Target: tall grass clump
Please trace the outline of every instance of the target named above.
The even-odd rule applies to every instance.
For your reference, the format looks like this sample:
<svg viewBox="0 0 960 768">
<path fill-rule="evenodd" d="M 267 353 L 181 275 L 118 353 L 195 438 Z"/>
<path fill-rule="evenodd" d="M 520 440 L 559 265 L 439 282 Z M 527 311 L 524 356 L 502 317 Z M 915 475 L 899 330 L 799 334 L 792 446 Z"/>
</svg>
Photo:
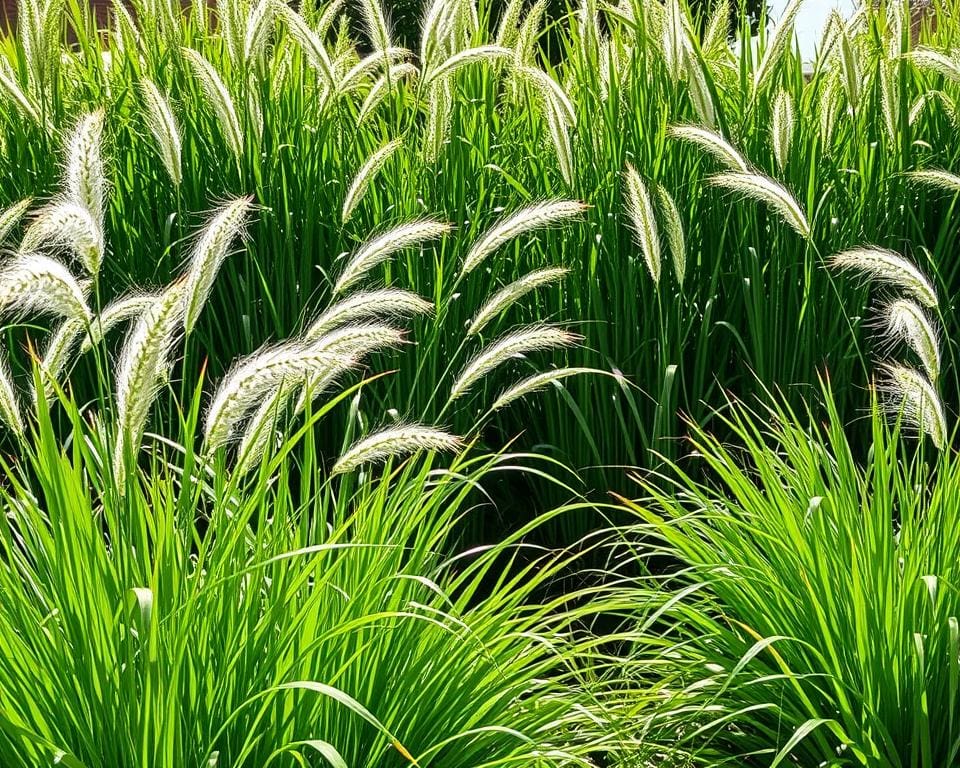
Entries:
<svg viewBox="0 0 960 768">
<path fill-rule="evenodd" d="M 638 523 L 625 534 L 625 550 L 660 572 L 633 591 L 638 610 L 659 616 L 657 624 L 637 634 L 631 657 L 638 680 L 663 680 L 671 687 L 658 718 L 702 765 L 753 765 L 814 764 L 932 766 L 955 763 L 960 745 L 956 691 L 958 669 L 957 512 L 960 466 L 953 451 L 931 452 L 888 424 L 876 399 L 868 417 L 872 439 L 867 447 L 850 441 L 829 389 L 824 387 L 823 410 L 795 411 L 783 406 L 757 411 L 735 403 L 721 419 L 734 439 L 722 441 L 704 429 L 694 428 L 690 444 L 706 480 L 672 466 L 668 477 L 642 479 L 644 498 L 628 504 Z"/>
</svg>

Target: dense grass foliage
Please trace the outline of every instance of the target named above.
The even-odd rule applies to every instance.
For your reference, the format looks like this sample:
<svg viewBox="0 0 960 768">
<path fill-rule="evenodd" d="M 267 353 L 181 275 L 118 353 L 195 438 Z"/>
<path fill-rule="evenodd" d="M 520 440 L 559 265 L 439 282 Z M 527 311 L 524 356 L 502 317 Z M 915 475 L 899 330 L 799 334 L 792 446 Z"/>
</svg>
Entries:
<svg viewBox="0 0 960 768">
<path fill-rule="evenodd" d="M 955 764 L 960 746 L 957 693 L 960 638 L 958 631 L 958 462 L 955 454 L 926 455 L 888 425 L 876 407 L 869 421 L 873 438 L 868 455 L 848 440 L 829 391 L 823 413 L 797 414 L 782 407 L 757 413 L 735 406 L 726 418 L 737 439 L 729 446 L 699 430 L 692 441 L 713 482 L 706 486 L 681 473 L 675 484 L 643 483 L 651 499 L 631 506 L 640 521 L 628 537 L 640 559 L 675 563 L 653 583 L 635 591 L 636 606 L 659 615 L 659 626 L 635 645 L 638 674 L 651 683 L 660 677 L 672 687 L 667 707 L 657 716 L 675 724 L 675 731 L 705 765 L 780 765 L 941 766 Z M 824 426 L 812 429 L 801 426 L 823 415 Z"/>
<path fill-rule="evenodd" d="M 110 248 L 104 291 L 167 282 L 183 259 L 199 212 L 223 197 L 250 193 L 258 206 L 245 254 L 234 258 L 214 288 L 211 309 L 196 329 L 213 373 L 270 338 L 288 338 L 322 306 L 344 258 L 374 231 L 427 214 L 456 224 L 456 237 L 383 266 L 374 276 L 393 286 L 416 291 L 443 308 L 413 324 L 418 346 L 405 349 L 401 372 L 380 382 L 370 396 L 410 417 L 436 419 L 442 405 L 431 391 L 464 341 L 463 330 L 491 292 L 540 267 L 570 268 L 561 290 L 540 292 L 502 318 L 503 329 L 522 321 L 576 318 L 587 340 L 568 354 L 570 364 L 621 371 L 625 379 L 568 381 L 561 394 L 497 418 L 496 439 L 516 435 L 581 467 L 650 462 L 649 448 L 674 456 L 678 408 L 703 421 L 726 388 L 748 397 L 758 380 L 787 387 L 815 382 L 817 370 L 829 367 L 844 415 L 854 415 L 867 374 L 862 328 L 871 300 L 855 280 L 838 285 L 821 267 L 831 253 L 868 242 L 908 253 L 951 295 L 955 292 L 953 192 L 928 191 L 904 174 L 920 167 L 956 168 L 952 59 L 910 55 L 910 26 L 899 3 L 831 26 L 811 78 L 790 46 L 790 20 L 754 50 L 728 46 L 721 7 L 698 38 L 683 6 L 626 0 L 614 8 L 587 3 L 550 27 L 563 46 L 558 59 L 537 49 L 542 20 L 515 3 L 496 9 L 436 2 L 425 16 L 435 22 L 420 50 L 361 55 L 391 42 L 371 11 L 359 42 L 338 22 L 340 6 L 305 6 L 303 20 L 268 3 L 223 3 L 215 16 L 198 6 L 182 13 L 161 3 L 136 6 L 136 22 L 119 14 L 109 33 L 94 33 L 81 5 L 46 4 L 44 20 L 3 41 L 9 76 L 0 119 L 5 150 L 0 166 L 3 194 L 11 201 L 55 194 L 59 172 L 51 158 L 80 114 L 104 108 L 111 170 L 104 225 Z M 671 132 L 673 126 L 695 124 L 717 132 L 735 148 L 749 169 L 775 178 L 794 199 L 811 225 L 808 236 L 799 235 L 762 204 L 744 202 L 710 179 L 725 163 Z M 517 240 L 465 279 L 457 278 L 466 252 L 498 218 L 540 199 L 578 199 L 589 206 L 583 223 Z M 682 261 L 683 281 L 666 265 L 656 283 L 624 209 L 626 164 L 632 165 L 658 202 L 653 211 L 664 262 Z M 171 180 L 144 91 L 148 79 L 169 103 L 180 144 L 179 184 Z M 374 170 L 346 222 L 343 203 L 359 170 Z M 473 423 L 478 410 L 467 403 L 444 415 L 456 432 Z M 957 26 L 942 22 L 927 44 L 949 52 Z M 80 41 L 71 51 L 57 46 L 63 17 Z M 400 141 L 379 167 L 365 166 L 381 146 Z M 495 376 L 484 383 L 488 403 L 505 382 Z M 592 481 L 596 487 L 621 484 L 616 470 Z M 223 86 L 213 87 L 200 56 Z"/>
<path fill-rule="evenodd" d="M 400 41 L 377 0 L 286 3 L 279 0 L 117 4 L 105 30 L 78 0 L 20 0 L 19 31 L 0 40 L 0 244 L 11 253 L 0 266 L 0 423 L 0 764 L 19 766 L 459 766 L 842 765 L 932 768 L 958 762 L 957 460 L 952 449 L 960 386 L 956 354 L 957 235 L 959 30 L 951 3 L 936 4 L 937 27 L 912 22 L 907 4 L 890 1 L 829 22 L 815 62 L 804 64 L 793 47 L 794 1 L 775 29 L 732 42 L 729 2 L 698 13 L 682 0 L 585 1 L 558 13 L 546 3 L 435 0 L 422 9 L 418 39 Z M 636 467 L 642 498 L 631 502 L 625 465 Z"/>
</svg>

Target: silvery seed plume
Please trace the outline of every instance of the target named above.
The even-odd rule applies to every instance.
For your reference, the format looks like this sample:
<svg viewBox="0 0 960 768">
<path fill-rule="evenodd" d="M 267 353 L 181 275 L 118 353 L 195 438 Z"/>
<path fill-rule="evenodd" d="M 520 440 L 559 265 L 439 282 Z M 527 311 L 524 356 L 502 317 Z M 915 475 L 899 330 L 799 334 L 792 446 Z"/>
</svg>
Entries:
<svg viewBox="0 0 960 768">
<path fill-rule="evenodd" d="M 19 254 L 0 268 L 0 311 L 20 318 L 29 313 L 48 314 L 88 321 L 90 317 L 84 291 L 72 274 L 61 262 L 41 254 Z"/>
<path fill-rule="evenodd" d="M 514 47 L 514 63 L 515 67 L 532 66 L 536 58 L 537 40 L 539 36 L 542 24 L 547 8 L 547 0 L 537 0 L 527 13 L 520 27 Z"/>
<path fill-rule="evenodd" d="M 142 315 L 158 300 L 160 294 L 133 294 L 116 300 L 106 307 L 93 321 L 90 326 L 89 332 L 85 335 L 81 344 L 81 353 L 86 353 L 95 345 L 100 343 L 105 335 L 115 327 Z"/>
<path fill-rule="evenodd" d="M 342 223 L 346 223 L 349 219 L 369 187 L 370 183 L 375 175 L 380 171 L 390 158 L 402 145 L 402 139 L 394 139 L 386 144 L 371 155 L 364 163 L 355 177 L 346 194 L 342 211 Z"/>
<path fill-rule="evenodd" d="M 6 240 L 16 225 L 20 222 L 32 203 L 32 198 L 28 198 L 13 204 L 0 212 L 0 245 Z"/>
<path fill-rule="evenodd" d="M 322 378 L 349 368 L 354 364 L 352 360 L 317 351 L 312 345 L 296 341 L 284 343 L 249 356 L 240 361 L 220 384 L 208 411 L 205 426 L 205 448 L 210 453 L 232 439 L 238 426 L 252 410 L 262 404 L 264 398 L 287 384 L 302 384 L 314 378 Z"/>
<path fill-rule="evenodd" d="M 895 252 L 874 247 L 863 247 L 842 252 L 831 257 L 828 261 L 829 266 L 840 271 L 852 271 L 902 289 L 906 291 L 927 307 L 934 308 L 939 304 L 934 287 L 930 282 L 912 263 Z"/>
<path fill-rule="evenodd" d="M 552 284 L 560 280 L 568 274 L 569 270 L 561 267 L 538 270 L 527 274 L 503 288 L 491 297 L 476 314 L 467 331 L 468 335 L 477 334 L 492 320 L 529 293 L 541 287 Z"/>
<path fill-rule="evenodd" d="M 76 319 L 66 319 L 50 337 L 40 362 L 39 367 L 43 383 L 43 394 L 46 401 L 50 402 L 55 393 L 55 384 L 59 383 L 60 377 L 70 361 L 76 343 L 85 330 L 83 321 Z"/>
<path fill-rule="evenodd" d="M 233 100 L 226 86 L 214 67 L 201 53 L 190 48 L 183 48 L 182 53 L 189 63 L 207 100 L 212 108 L 221 127 L 228 148 L 235 158 L 239 159 L 242 155 L 244 146 L 244 137 L 242 127 Z"/>
<path fill-rule="evenodd" d="M 584 374 L 607 374 L 602 370 L 584 367 L 567 367 L 539 373 L 526 378 L 503 391 L 490 407 L 489 412 L 493 412 L 499 410 L 528 395 L 542 390 L 548 386 L 557 383 L 572 376 Z"/>
<path fill-rule="evenodd" d="M 331 471 L 334 475 L 350 472 L 364 465 L 384 462 L 389 459 L 406 456 L 424 451 L 437 452 L 457 451 L 462 445 L 461 439 L 445 431 L 417 424 L 407 424 L 387 428 L 359 440 L 344 453 L 334 465 Z"/>
<path fill-rule="evenodd" d="M 451 389 L 450 401 L 454 401 L 463 395 L 481 379 L 507 361 L 530 352 L 541 351 L 571 346 L 578 341 L 579 337 L 562 329 L 544 325 L 533 325 L 509 333 L 486 347 L 464 367 Z"/>
<path fill-rule="evenodd" d="M 303 338 L 308 341 L 316 340 L 328 332 L 347 324 L 362 320 L 381 317 L 398 318 L 426 314 L 432 311 L 433 305 L 415 293 L 397 289 L 381 289 L 349 295 L 328 309 L 313 322 L 304 333 Z"/>
<path fill-rule="evenodd" d="M 634 233 L 634 239 L 642 254 L 648 270 L 655 284 L 659 283 L 661 268 L 660 241 L 651 200 L 645 184 L 632 166 L 628 163 L 624 174 L 626 209 L 630 225 Z"/>
<path fill-rule="evenodd" d="M 434 56 L 444 48 L 442 39 L 444 30 L 447 25 L 446 20 L 451 12 L 453 3 L 448 0 L 433 0 L 427 9 L 422 22 L 420 35 L 421 45 L 419 58 L 422 66 L 429 68 L 434 62 Z"/>
<path fill-rule="evenodd" d="M 18 436 L 22 437 L 25 431 L 25 427 L 8 362 L 5 352 L 0 351 L 0 417 L 6 426 Z"/>
<path fill-rule="evenodd" d="M 334 0 L 327 4 L 315 26 L 315 33 L 320 40 L 326 37 L 330 29 L 332 29 L 338 17 L 344 10 L 345 0 Z"/>
<path fill-rule="evenodd" d="M 939 169 L 924 169 L 919 171 L 906 172 L 904 175 L 910 180 L 929 187 L 942 190 L 953 193 L 960 192 L 960 176 L 945 170 Z"/>
<path fill-rule="evenodd" d="M 883 59 L 880 63 L 879 72 L 879 87 L 881 98 L 881 111 L 887 135 L 892 144 L 896 144 L 900 133 L 899 119 L 900 111 L 900 97 L 899 84 L 894 66 L 889 62 Z"/>
<path fill-rule="evenodd" d="M 449 134 L 453 104 L 451 84 L 445 80 L 440 80 L 431 84 L 428 88 L 428 104 L 426 133 L 424 139 L 424 158 L 427 163 L 433 163 L 440 157 Z"/>
<path fill-rule="evenodd" d="M 392 47 L 391 37 L 388 23 L 383 8 L 378 0 L 360 0 L 361 11 L 369 39 L 377 49 L 382 51 Z"/>
<path fill-rule="evenodd" d="M 42 250 L 47 246 L 54 248 L 65 248 L 70 250 L 91 276 L 96 276 L 102 263 L 104 252 L 103 235 L 97 223 L 85 207 L 71 202 L 56 203 L 41 210 L 27 229 L 19 249 L 20 253 L 30 253 Z"/>
<path fill-rule="evenodd" d="M 935 385 L 938 381 L 941 368 L 940 348 L 934 324 L 924 310 L 912 300 L 900 298 L 891 302 L 886 306 L 883 314 L 886 325 L 886 333 L 891 339 L 905 341 L 919 358 L 930 381 Z"/>
<path fill-rule="evenodd" d="M 242 234 L 252 205 L 252 197 L 241 197 L 228 202 L 218 209 L 207 224 L 193 251 L 186 280 L 184 299 L 185 304 L 184 324 L 187 334 L 191 333 L 210 293 L 213 282 L 235 239 Z"/>
<path fill-rule="evenodd" d="M 102 232 L 105 211 L 106 179 L 102 154 L 102 141 L 105 117 L 102 109 L 81 117 L 69 140 L 67 150 L 67 161 L 64 182 L 65 196 L 68 201 L 84 207 L 97 225 L 98 230 Z"/>
<path fill-rule="evenodd" d="M 561 108 L 553 97 L 544 93 L 543 103 L 544 116 L 556 155 L 559 169 L 566 184 L 572 187 L 574 176 L 573 150 L 569 127 L 566 123 Z"/>
<path fill-rule="evenodd" d="M 656 206 L 660 212 L 675 274 L 678 283 L 682 286 L 685 278 L 686 264 L 686 241 L 680 212 L 673 198 L 663 186 L 659 184 L 655 187 Z"/>
<path fill-rule="evenodd" d="M 795 120 L 792 96 L 785 90 L 781 90 L 775 101 L 772 128 L 772 139 L 774 154 L 777 164 L 781 171 L 785 168 L 789 160 L 795 127 Z"/>
<path fill-rule="evenodd" d="M 382 50 L 376 51 L 362 58 L 347 71 L 340 80 L 337 90 L 338 95 L 348 93 L 366 82 L 367 76 L 382 65 L 389 71 L 390 67 L 395 66 L 403 61 L 411 52 L 407 49 L 396 46 Z"/>
<path fill-rule="evenodd" d="M 44 124 L 40 111 L 34 103 L 32 98 L 22 90 L 13 71 L 10 67 L 5 58 L 0 58 L 0 92 L 5 93 L 21 116 L 36 125 L 40 126 Z"/>
<path fill-rule="evenodd" d="M 728 142 L 718 134 L 705 128 L 687 125 L 671 126 L 668 130 L 668 135 L 673 138 L 694 144 L 712 155 L 732 170 L 747 172 L 749 167 L 746 161 L 738 151 Z"/>
<path fill-rule="evenodd" d="M 342 271 L 333 288 L 334 295 L 340 295 L 359 281 L 372 269 L 400 250 L 441 237 L 451 231 L 451 225 L 432 219 L 423 219 L 398 226 L 379 235 L 361 246 Z"/>
<path fill-rule="evenodd" d="M 809 239 L 811 232 L 806 216 L 794 197 L 780 184 L 772 179 L 757 173 L 724 172 L 710 177 L 709 182 L 715 186 L 731 191 L 745 198 L 752 199 L 770 206 L 779 216 L 803 238 Z"/>
<path fill-rule="evenodd" d="M 902 419 L 904 423 L 929 436 L 939 451 L 946 447 L 948 436 L 946 421 L 940 397 L 925 376 L 911 368 L 891 364 L 882 366 L 884 376 L 880 383 L 880 390 L 884 397 L 884 407 L 891 417 Z"/>
<path fill-rule="evenodd" d="M 481 263 L 507 243 L 523 234 L 581 218 L 587 206 L 580 202 L 568 200 L 555 200 L 535 204 L 503 218 L 486 231 L 465 256 L 461 274 L 468 274 L 478 267 Z"/>
<path fill-rule="evenodd" d="M 285 25 L 289 34 L 297 43 L 303 51 L 309 64 L 320 76 L 327 88 L 334 90 L 336 79 L 332 63 L 321 38 L 312 31 L 301 15 L 284 3 L 278 3 L 275 7 L 275 12 L 277 16 Z"/>
<path fill-rule="evenodd" d="M 488 62 L 512 57 L 512 51 L 496 45 L 483 45 L 466 49 L 458 52 L 449 57 L 426 76 L 426 82 L 431 83 L 450 76 L 463 67 L 473 63 L 482 62 Z"/>
<path fill-rule="evenodd" d="M 575 126 L 577 121 L 575 109 L 569 97 L 558 83 L 546 73 L 537 67 L 519 67 L 515 73 L 523 80 L 529 83 L 546 99 L 552 99 L 554 104 L 566 125 L 570 127 Z"/>
<path fill-rule="evenodd" d="M 141 83 L 141 89 L 145 111 L 146 124 L 155 141 L 157 150 L 166 170 L 175 186 L 179 186 L 182 181 L 181 139 L 179 126 L 167 99 L 150 79 L 144 79 Z"/>
<path fill-rule="evenodd" d="M 259 0 L 247 16 L 243 46 L 244 62 L 248 66 L 261 57 L 266 47 L 273 24 L 273 9 L 276 4 L 275 0 Z"/>
<path fill-rule="evenodd" d="M 519 27 L 524 5 L 524 0 L 509 0 L 501 15 L 495 40 L 496 44 L 501 47 L 512 49 L 519 36 Z"/>
<path fill-rule="evenodd" d="M 859 104 L 860 84 L 860 70 L 854 45 L 848 30 L 845 26 L 839 35 L 840 45 L 840 61 L 844 87 L 850 108 L 856 110 Z"/>
<path fill-rule="evenodd" d="M 115 373 L 116 388 L 117 432 L 113 465 L 118 484 L 122 487 L 126 469 L 126 456 L 137 454 L 151 407 L 159 390 L 167 379 L 171 356 L 183 319 L 184 281 L 178 281 L 164 290 L 142 314 L 127 336 Z"/>
<path fill-rule="evenodd" d="M 754 80 L 756 91 L 761 90 L 769 80 L 780 69 L 779 65 L 782 58 L 794 41 L 795 34 L 794 29 L 796 17 L 804 0 L 791 0 L 777 22 L 772 38 L 768 40 L 768 44 L 760 63 L 756 70 Z"/>
<path fill-rule="evenodd" d="M 701 123 L 711 127 L 715 125 L 716 119 L 716 106 L 708 84 L 706 62 L 695 56 L 687 45 L 684 57 L 684 67 L 689 95 Z"/>
<path fill-rule="evenodd" d="M 666 16 L 662 31 L 661 42 L 664 61 L 671 80 L 675 83 L 679 81 L 681 70 L 686 54 L 686 38 L 681 10 L 678 0 L 666 0 Z"/>
<path fill-rule="evenodd" d="M 927 69 L 937 73 L 954 82 L 960 81 L 960 61 L 933 49 L 922 47 L 906 54 L 906 58 L 918 67 L 923 69 Z"/>
<path fill-rule="evenodd" d="M 419 71 L 415 65 L 408 63 L 404 63 L 389 67 L 387 73 L 378 78 L 370 88 L 364 100 L 358 113 L 357 122 L 358 126 L 363 123 L 390 92 L 391 88 L 397 83 L 408 78 L 412 79 L 417 77 Z"/>
</svg>

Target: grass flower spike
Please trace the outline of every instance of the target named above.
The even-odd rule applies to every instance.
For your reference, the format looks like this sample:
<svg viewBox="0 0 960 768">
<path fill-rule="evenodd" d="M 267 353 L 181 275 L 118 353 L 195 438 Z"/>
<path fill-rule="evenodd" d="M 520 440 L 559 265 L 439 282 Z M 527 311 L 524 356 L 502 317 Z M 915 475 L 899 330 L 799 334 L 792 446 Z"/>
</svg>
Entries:
<svg viewBox="0 0 960 768">
<path fill-rule="evenodd" d="M 928 435 L 936 447 L 941 450 L 946 447 L 948 438 L 947 426 L 942 404 L 938 394 L 927 378 L 914 369 L 898 365 L 887 365 L 883 367 L 884 378 L 881 383 L 881 391 L 885 398 L 885 407 L 892 418 L 903 418 L 905 423 Z"/>
<path fill-rule="evenodd" d="M 928 308 L 935 308 L 938 304 L 936 292 L 929 280 L 910 262 L 895 252 L 874 247 L 864 247 L 841 252 L 831 257 L 828 261 L 829 266 L 840 271 L 852 271 L 894 286 L 906 291 Z"/>
<path fill-rule="evenodd" d="M 39 251 L 46 245 L 69 249 L 80 261 L 88 273 L 93 276 L 98 274 L 103 259 L 105 247 L 100 227 L 85 207 L 69 202 L 62 202 L 41 210 L 27 230 L 20 246 L 20 253 L 27 253 Z"/>
<path fill-rule="evenodd" d="M 940 377 L 941 363 L 939 344 L 934 325 L 924 310 L 913 301 L 908 299 L 898 299 L 893 301 L 886 307 L 885 316 L 888 334 L 891 338 L 905 341 L 919 358 L 930 381 L 935 385 Z"/>
<path fill-rule="evenodd" d="M 659 283 L 661 268 L 660 240 L 655 221 L 653 207 L 647 188 L 634 168 L 628 164 L 624 174 L 626 209 L 636 242 L 640 249 L 648 270 L 655 284 Z"/>
<path fill-rule="evenodd" d="M 31 312 L 89 321 L 90 315 L 84 291 L 70 271 L 60 261 L 38 254 L 21 254 L 8 261 L 0 270 L 0 311 L 22 317 Z"/>
<path fill-rule="evenodd" d="M 370 435 L 358 441 L 341 456 L 332 469 L 332 474 L 341 474 L 350 472 L 366 464 L 381 463 L 391 458 L 406 456 L 424 451 L 443 452 L 457 451 L 462 445 L 462 439 L 444 431 L 416 424 L 391 427 Z"/>
<path fill-rule="evenodd" d="M 709 179 L 713 185 L 733 192 L 745 198 L 752 199 L 767 204 L 790 226 L 803 238 L 809 239 L 811 232 L 806 216 L 794 197 L 780 184 L 771 178 L 755 173 L 728 172 L 715 175 Z"/>
</svg>

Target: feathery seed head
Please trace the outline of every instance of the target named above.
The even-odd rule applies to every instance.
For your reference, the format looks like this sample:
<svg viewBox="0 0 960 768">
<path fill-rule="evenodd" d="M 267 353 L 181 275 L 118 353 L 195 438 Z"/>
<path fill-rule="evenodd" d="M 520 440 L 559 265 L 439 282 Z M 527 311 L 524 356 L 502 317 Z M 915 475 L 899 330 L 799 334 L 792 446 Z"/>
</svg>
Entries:
<svg viewBox="0 0 960 768">
<path fill-rule="evenodd" d="M 145 78 L 141 83 L 141 90 L 145 109 L 145 117 L 148 128 L 154 138 L 159 155 L 174 185 L 178 186 L 182 183 L 181 138 L 178 123 L 167 99 L 152 81 Z"/>
<path fill-rule="evenodd" d="M 548 227 L 580 218 L 588 206 L 578 201 L 559 200 L 538 203 L 523 209 L 502 219 L 490 228 L 473 246 L 465 257 L 461 274 L 467 274 L 475 269 L 488 257 L 509 241 L 527 232 Z"/>
<path fill-rule="evenodd" d="M 644 183 L 632 165 L 627 164 L 624 174 L 626 209 L 636 242 L 640 248 L 649 272 L 655 284 L 659 283 L 661 268 L 660 242 L 650 196 Z"/>
<path fill-rule="evenodd" d="M 167 287 L 143 312 L 128 335 L 116 368 L 117 436 L 114 457 L 114 469 L 118 484 L 122 488 L 126 467 L 126 457 L 137 453 L 155 396 L 167 379 L 171 353 L 176 342 L 183 317 L 184 282 L 180 280 Z"/>
<path fill-rule="evenodd" d="M 775 99 L 772 128 L 772 134 L 774 154 L 777 164 L 781 171 L 785 168 L 789 160 L 795 127 L 795 117 L 792 97 L 787 90 L 782 90 Z"/>
<path fill-rule="evenodd" d="M 67 161 L 64 182 L 65 193 L 68 201 L 85 208 L 101 231 L 105 208 L 105 198 L 107 185 L 102 154 L 102 144 L 105 116 L 103 110 L 98 110 L 81 118 L 70 137 L 67 148 Z"/>
<path fill-rule="evenodd" d="M 840 271 L 854 271 L 866 277 L 875 279 L 907 291 L 926 307 L 933 308 L 937 306 L 938 301 L 934 287 L 926 277 L 910 262 L 895 252 L 875 247 L 865 247 L 848 250 L 833 256 L 828 260 L 829 266 Z"/>
<path fill-rule="evenodd" d="M 539 288 L 559 281 L 569 273 L 568 269 L 559 267 L 539 270 L 530 273 L 511 283 L 496 293 L 486 302 L 475 316 L 467 331 L 468 335 L 477 334 L 492 320 L 527 294 Z"/>
<path fill-rule="evenodd" d="M 0 352 L 0 419 L 18 436 L 24 436 L 25 427 L 8 362 L 5 353 Z"/>
<path fill-rule="evenodd" d="M 580 337 L 562 329 L 545 325 L 532 325 L 507 334 L 486 347 L 465 366 L 451 388 L 450 401 L 454 401 L 468 392 L 470 388 L 492 371 L 509 360 L 528 353 L 571 346 L 578 341 Z"/>
<path fill-rule="evenodd" d="M 781 184 L 770 178 L 757 173 L 725 172 L 711 176 L 709 180 L 712 185 L 731 191 L 743 197 L 764 203 L 769 206 L 792 228 L 803 238 L 809 239 L 811 234 L 810 226 L 805 214 L 795 199 Z"/>
<path fill-rule="evenodd" d="M 904 423 L 930 436 L 935 446 L 941 450 L 946 446 L 948 438 L 946 420 L 941 401 L 936 391 L 924 375 L 913 369 L 899 365 L 890 364 L 882 366 L 883 378 L 880 383 L 880 390 L 884 398 L 884 407 L 892 417 L 902 419 Z"/>
<path fill-rule="evenodd" d="M 316 340 L 328 332 L 351 322 L 380 317 L 405 317 L 426 314 L 432 311 L 433 305 L 416 294 L 408 291 L 393 289 L 383 289 L 352 294 L 335 304 L 314 321 L 304 333 L 304 340 L 309 341 Z"/>
<path fill-rule="evenodd" d="M 389 142 L 372 154 L 363 164 L 353 181 L 345 197 L 342 212 L 342 223 L 346 223 L 359 203 L 369 186 L 372 179 L 383 167 L 394 153 L 402 146 L 402 139 L 396 139 Z"/>
<path fill-rule="evenodd" d="M 241 197 L 228 202 L 219 208 L 210 219 L 193 251 L 187 276 L 184 297 L 184 324 L 187 334 L 192 332 L 204 304 L 209 296 L 213 282 L 235 239 L 243 233 L 252 204 L 252 197 Z"/>
<path fill-rule="evenodd" d="M 664 229 L 677 281 L 682 286 L 685 278 L 686 262 L 686 241 L 680 212 L 674 199 L 662 185 L 658 184 L 655 188 L 655 194 L 657 205 L 664 223 Z"/>
<path fill-rule="evenodd" d="M 375 237 L 360 248 L 342 271 L 335 284 L 333 290 L 334 295 L 341 295 L 360 280 L 372 269 L 400 250 L 441 237 L 451 230 L 451 225 L 434 219 L 423 219 L 398 226 Z"/>
<path fill-rule="evenodd" d="M 40 211 L 25 233 L 19 249 L 22 254 L 42 250 L 44 246 L 69 249 L 80 261 L 88 273 L 93 276 L 97 275 L 102 262 L 105 247 L 102 232 L 98 224 L 84 206 L 71 202 L 60 202 L 47 207 Z"/>
<path fill-rule="evenodd" d="M 81 344 L 81 353 L 86 353 L 95 345 L 100 343 L 105 335 L 114 327 L 144 314 L 159 298 L 160 294 L 133 294 L 117 300 L 106 307 L 93 321 Z"/>
<path fill-rule="evenodd" d="M 12 205 L 0 212 L 0 245 L 4 242 L 10 234 L 14 227 L 18 224 L 29 208 L 32 203 L 32 198 L 27 198 Z"/>
<path fill-rule="evenodd" d="M 234 103 L 229 91 L 213 65 L 199 52 L 190 48 L 183 48 L 182 53 L 189 63 L 223 130 L 228 149 L 237 160 L 242 156 L 244 148 L 244 133 Z"/>
<path fill-rule="evenodd" d="M 597 369 L 582 367 L 567 367 L 544 372 L 533 375 L 504 390 L 489 409 L 492 412 L 499 410 L 528 395 L 541 390 L 552 384 L 557 384 L 561 381 L 574 375 L 587 374 L 604 374 L 605 372 Z"/>
<path fill-rule="evenodd" d="M 960 175 L 955 174 L 941 169 L 924 169 L 922 170 L 908 172 L 904 174 L 906 178 L 912 181 L 938 189 L 953 193 L 960 192 Z"/>
<path fill-rule="evenodd" d="M 718 134 L 705 128 L 689 125 L 680 125 L 669 128 L 668 135 L 676 139 L 693 144 L 708 152 L 730 169 L 746 173 L 749 169 L 747 162 L 739 152 L 728 142 Z"/>
<path fill-rule="evenodd" d="M 80 320 L 73 318 L 64 321 L 56 331 L 50 336 L 41 361 L 39 367 L 43 385 L 43 395 L 48 403 L 55 395 L 55 386 L 67 365 L 76 342 L 84 330 L 84 323 Z"/>
<path fill-rule="evenodd" d="M 87 305 L 84 290 L 67 268 L 60 261 L 38 254 L 20 254 L 0 268 L 0 312 L 7 312 L 21 318 L 30 312 L 55 315 L 87 321 L 91 318 Z"/>
<path fill-rule="evenodd" d="M 219 385 L 207 415 L 205 429 L 205 447 L 208 452 L 212 452 L 232 439 L 238 426 L 250 412 L 281 386 L 300 385 L 314 379 L 327 378 L 354 365 L 353 359 L 318 351 L 315 346 L 296 341 L 284 343 L 249 356 L 240 361 Z"/>
<path fill-rule="evenodd" d="M 440 452 L 458 451 L 462 444 L 461 439 L 445 431 L 416 424 L 407 425 L 393 426 L 370 435 L 358 441 L 341 456 L 332 469 L 332 474 L 341 474 L 350 472 L 363 465 L 382 462 L 394 457 L 406 456 L 423 451 Z"/>
<path fill-rule="evenodd" d="M 905 341 L 918 356 L 930 381 L 936 385 L 940 373 L 941 362 L 938 336 L 933 323 L 925 311 L 914 301 L 907 299 L 896 299 L 888 304 L 884 313 L 887 335 L 893 339 Z"/>
</svg>

